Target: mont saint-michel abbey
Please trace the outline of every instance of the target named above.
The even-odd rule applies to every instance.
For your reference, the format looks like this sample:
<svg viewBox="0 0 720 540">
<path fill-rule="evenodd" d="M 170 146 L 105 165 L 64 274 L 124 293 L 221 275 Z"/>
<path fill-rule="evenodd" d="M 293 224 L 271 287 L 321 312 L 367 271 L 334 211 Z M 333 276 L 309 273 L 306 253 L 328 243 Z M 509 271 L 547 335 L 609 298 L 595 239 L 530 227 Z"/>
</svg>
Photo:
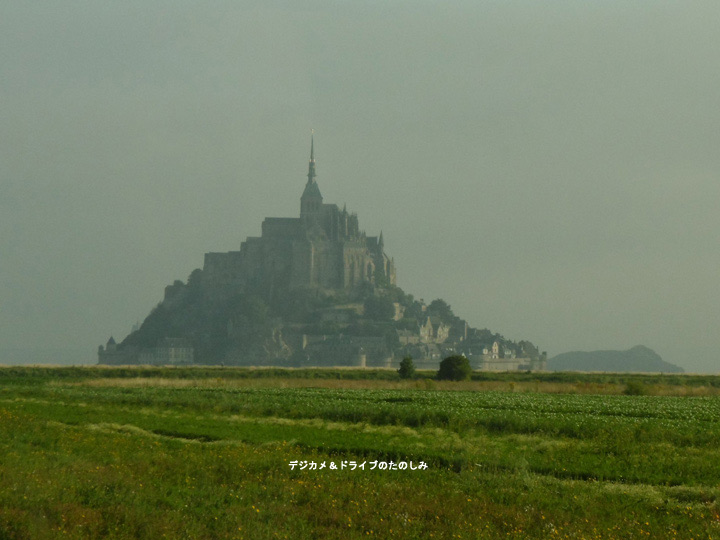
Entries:
<svg viewBox="0 0 720 540">
<path fill-rule="evenodd" d="M 382 283 L 392 285 L 396 283 L 394 263 L 383 251 L 384 245 L 382 233 L 377 237 L 368 237 L 360 229 L 357 215 L 344 208 L 340 210 L 337 205 L 324 203 L 316 178 L 314 151 L 314 142 L 311 142 L 311 153 L 307 181 L 300 200 L 300 218 L 266 218 L 262 224 L 262 236 L 248 237 L 241 245 L 240 250 L 226 253 L 206 253 L 203 271 L 203 287 L 212 295 L 226 296 L 251 289 L 290 289 L 317 288 L 326 291 L 351 290 L 363 283 Z"/>
<path fill-rule="evenodd" d="M 530 341 L 513 342 L 489 331 L 472 328 L 454 313 L 446 302 L 437 298 L 428 304 L 397 287 L 395 263 L 384 251 L 383 234 L 368 237 L 360 227 L 357 215 L 324 202 L 316 176 L 314 142 L 311 138 L 309 168 L 300 199 L 299 217 L 266 218 L 262 223 L 260 236 L 245 238 L 238 251 L 205 254 L 203 268 L 192 271 L 186 281 L 176 280 L 165 288 L 164 299 L 119 343 L 112 337 L 98 349 L 99 364 L 286 366 L 290 367 L 319 366 L 396 367 L 402 357 L 411 356 L 418 368 L 437 368 L 441 359 L 452 354 L 466 354 L 474 369 L 496 370 L 543 369 L 545 358 Z"/>
</svg>

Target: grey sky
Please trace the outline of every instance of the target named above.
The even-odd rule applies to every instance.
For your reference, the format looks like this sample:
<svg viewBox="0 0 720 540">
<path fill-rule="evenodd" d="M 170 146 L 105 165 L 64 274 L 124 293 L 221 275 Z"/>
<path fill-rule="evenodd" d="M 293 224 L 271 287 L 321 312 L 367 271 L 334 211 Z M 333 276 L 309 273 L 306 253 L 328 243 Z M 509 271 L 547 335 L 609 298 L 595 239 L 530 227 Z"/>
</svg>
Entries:
<svg viewBox="0 0 720 540">
<path fill-rule="evenodd" d="M 400 286 L 417 297 L 446 299 L 458 315 L 513 339 L 530 339 L 551 355 L 566 351 L 623 348 L 643 343 L 689 371 L 718 372 L 720 307 L 718 232 L 720 228 L 720 8 L 716 1 L 495 1 L 456 2 L 101 2 L 2 2 L 0 13 L 0 347 L 83 348 L 92 362 L 95 348 L 111 334 L 120 339 L 161 300 L 163 287 L 202 266 L 204 252 L 235 250 L 247 235 L 258 235 L 263 216 L 297 216 L 307 163 L 310 127 L 315 128 L 318 181 L 326 202 L 347 203 L 369 235 L 384 230 L 387 250 L 395 258 Z"/>
</svg>

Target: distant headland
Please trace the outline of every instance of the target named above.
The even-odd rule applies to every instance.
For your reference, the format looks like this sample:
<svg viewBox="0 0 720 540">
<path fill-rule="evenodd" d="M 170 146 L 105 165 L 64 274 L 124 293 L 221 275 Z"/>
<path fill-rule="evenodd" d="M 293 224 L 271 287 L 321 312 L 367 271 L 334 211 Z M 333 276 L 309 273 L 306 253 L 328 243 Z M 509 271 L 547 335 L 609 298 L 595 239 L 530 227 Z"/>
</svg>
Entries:
<svg viewBox="0 0 720 540">
<path fill-rule="evenodd" d="M 625 351 L 605 350 L 588 352 L 578 351 L 563 353 L 548 360 L 548 369 L 555 371 L 583 371 L 667 373 L 680 373 L 684 371 L 681 367 L 665 361 L 656 353 L 648 347 L 639 345 Z"/>
</svg>

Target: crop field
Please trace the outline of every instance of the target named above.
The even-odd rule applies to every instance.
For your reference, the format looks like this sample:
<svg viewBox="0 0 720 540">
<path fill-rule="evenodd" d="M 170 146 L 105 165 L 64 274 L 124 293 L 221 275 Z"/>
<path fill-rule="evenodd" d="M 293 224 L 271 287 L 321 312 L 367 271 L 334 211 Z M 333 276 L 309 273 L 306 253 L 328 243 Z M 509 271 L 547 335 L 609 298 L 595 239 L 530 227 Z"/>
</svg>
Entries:
<svg viewBox="0 0 720 540">
<path fill-rule="evenodd" d="M 368 380 L 281 372 L 252 380 L 240 370 L 177 370 L 0 368 L 0 539 L 98 538 L 187 539 L 529 538 L 618 539 L 641 538 L 720 539 L 720 402 L 718 378 L 617 380 L 588 375 L 566 380 L 520 375 L 466 383 L 436 383 L 429 379 L 399 381 L 391 371 Z"/>
</svg>

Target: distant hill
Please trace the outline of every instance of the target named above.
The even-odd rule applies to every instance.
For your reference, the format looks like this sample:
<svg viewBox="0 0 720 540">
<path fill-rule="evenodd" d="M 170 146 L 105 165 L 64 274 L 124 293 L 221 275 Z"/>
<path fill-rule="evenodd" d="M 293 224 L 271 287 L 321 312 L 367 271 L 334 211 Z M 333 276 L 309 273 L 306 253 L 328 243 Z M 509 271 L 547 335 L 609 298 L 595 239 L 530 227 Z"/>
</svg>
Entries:
<svg viewBox="0 0 720 540">
<path fill-rule="evenodd" d="M 560 354 L 548 360 L 547 369 L 553 371 L 595 371 L 618 372 L 652 372 L 677 373 L 685 371 L 678 366 L 665 361 L 654 351 L 644 346 L 639 345 L 625 351 L 618 351 L 610 350 L 586 352 L 582 351 L 576 351 Z"/>
</svg>

